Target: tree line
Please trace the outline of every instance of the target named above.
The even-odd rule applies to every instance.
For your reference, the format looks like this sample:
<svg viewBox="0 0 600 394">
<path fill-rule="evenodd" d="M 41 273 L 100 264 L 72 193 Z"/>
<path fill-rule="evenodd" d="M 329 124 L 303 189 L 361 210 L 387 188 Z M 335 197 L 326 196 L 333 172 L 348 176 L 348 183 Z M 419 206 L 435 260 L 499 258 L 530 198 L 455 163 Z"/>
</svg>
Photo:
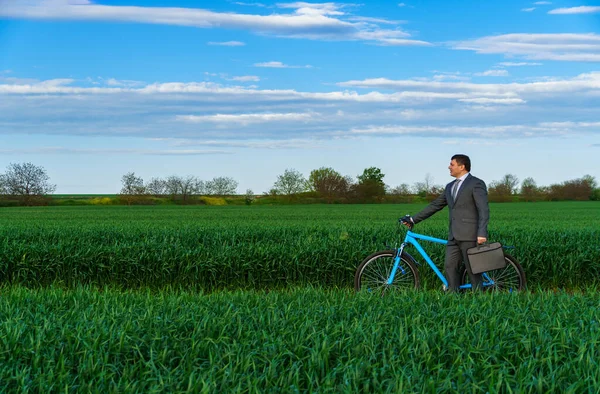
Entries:
<svg viewBox="0 0 600 394">
<path fill-rule="evenodd" d="M 155 177 L 146 183 L 133 172 L 128 172 L 121 178 L 122 186 L 119 194 L 124 201 L 128 204 L 139 202 L 145 196 L 166 197 L 186 203 L 194 196 L 211 195 L 222 196 L 235 195 L 237 191 L 238 182 L 229 177 L 216 177 L 209 181 L 203 181 L 196 176 L 190 175 L 184 177 L 175 175 L 164 178 L 159 178 Z"/>
<path fill-rule="evenodd" d="M 416 182 L 411 185 L 404 183 L 394 187 L 387 185 L 384 181 L 385 174 L 378 167 L 369 167 L 356 177 L 344 175 L 330 167 L 322 167 L 311 171 L 307 179 L 301 172 L 294 169 L 287 169 L 277 177 L 271 188 L 261 196 L 256 196 L 250 188 L 242 195 L 237 194 L 238 182 L 231 177 L 216 177 L 211 180 L 205 181 L 193 175 L 184 176 L 174 175 L 163 178 L 154 177 L 146 182 L 132 171 L 122 175 L 118 203 L 132 204 L 145 203 L 155 203 L 155 199 L 169 199 L 176 203 L 202 203 L 201 196 L 229 197 L 243 198 L 246 204 L 250 204 L 258 198 L 270 198 L 274 203 L 295 201 L 299 203 L 307 202 L 342 203 L 394 203 L 431 201 L 444 192 L 444 185 L 435 184 L 433 177 L 427 173 L 422 181 Z M 600 191 L 595 177 L 589 175 L 548 186 L 539 186 L 532 177 L 525 178 L 521 183 L 514 174 L 507 174 L 499 180 L 488 182 L 488 194 L 491 202 L 524 201 L 600 200 Z M 44 168 L 30 163 L 10 163 L 4 174 L 0 174 L 0 195 L 3 200 L 12 200 L 21 205 L 40 205 L 47 204 L 52 200 L 51 196 L 56 189 L 56 185 L 52 184 Z"/>
<path fill-rule="evenodd" d="M 307 179 L 298 171 L 294 169 L 286 169 L 283 174 L 279 175 L 270 190 L 263 195 L 268 196 L 295 197 L 305 194 L 312 194 L 322 198 L 327 202 L 332 202 L 336 199 L 342 198 L 354 201 L 375 201 L 386 195 L 386 186 L 383 181 L 384 175 L 379 168 L 371 167 L 364 170 L 362 174 L 358 175 L 356 183 L 351 176 L 343 176 L 331 168 L 323 167 L 312 171 Z M 146 183 L 132 171 L 122 176 L 122 186 L 120 196 L 128 203 L 140 202 L 144 196 L 167 197 L 175 201 L 188 202 L 195 196 L 229 196 L 236 195 L 238 182 L 228 177 L 216 177 L 209 181 L 204 181 L 192 175 L 186 177 L 172 176 L 164 179 L 158 178 L 153 178 Z M 250 202 L 256 197 L 251 189 L 247 189 L 245 195 L 246 199 Z"/>
</svg>

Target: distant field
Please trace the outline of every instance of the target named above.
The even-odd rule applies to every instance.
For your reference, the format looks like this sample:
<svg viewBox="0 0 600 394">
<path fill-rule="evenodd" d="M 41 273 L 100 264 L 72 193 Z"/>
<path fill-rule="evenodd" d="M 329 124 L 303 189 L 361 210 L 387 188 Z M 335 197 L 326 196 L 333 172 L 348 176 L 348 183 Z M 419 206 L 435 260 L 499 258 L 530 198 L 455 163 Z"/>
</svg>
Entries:
<svg viewBox="0 0 600 394">
<path fill-rule="evenodd" d="M 118 195 L 116 194 L 54 194 L 49 197 L 54 198 L 61 198 L 59 199 L 68 198 L 85 198 L 106 197 L 115 197 Z"/>
<path fill-rule="evenodd" d="M 372 252 L 398 243 L 396 219 L 407 213 L 415 213 L 425 205 L 313 205 L 291 206 L 103 206 L 6 208 L 0 210 L 0 283 L 38 287 L 53 284 L 70 287 L 81 284 L 110 285 L 126 288 L 173 286 L 194 289 L 278 288 L 301 285 L 316 285 L 328 287 L 351 287 L 355 268 L 364 257 Z M 523 264 L 530 287 L 563 288 L 580 288 L 598 284 L 600 276 L 600 202 L 491 204 L 490 240 L 516 246 L 510 252 Z M 443 238 L 447 235 L 447 212 L 443 211 L 416 227 L 415 231 Z M 439 288 L 439 282 L 422 266 L 424 287 Z M 443 264 L 443 245 L 425 247 L 439 264 Z"/>
<path fill-rule="evenodd" d="M 111 199 L 118 197 L 118 194 L 59 194 L 55 195 L 50 195 L 51 200 L 51 204 L 62 203 L 66 201 L 71 200 L 77 201 L 79 200 L 89 202 L 89 200 L 108 198 Z"/>
</svg>

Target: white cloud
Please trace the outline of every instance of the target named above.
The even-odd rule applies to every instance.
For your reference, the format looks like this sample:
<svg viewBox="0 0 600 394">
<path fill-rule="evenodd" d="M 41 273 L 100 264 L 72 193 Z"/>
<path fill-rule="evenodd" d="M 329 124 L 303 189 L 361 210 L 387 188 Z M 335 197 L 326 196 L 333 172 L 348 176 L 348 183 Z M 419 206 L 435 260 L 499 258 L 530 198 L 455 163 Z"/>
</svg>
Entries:
<svg viewBox="0 0 600 394">
<path fill-rule="evenodd" d="M 56 93 L 77 94 L 85 93 L 90 94 L 107 94 L 123 92 L 125 88 L 105 88 L 99 87 L 89 88 L 73 86 L 67 86 L 75 81 L 71 79 L 52 79 L 54 80 L 36 81 L 32 83 L 24 83 L 16 82 L 13 84 L 0 84 L 0 94 L 52 94 Z"/>
<path fill-rule="evenodd" d="M 600 128 L 600 122 L 577 122 L 568 121 L 564 122 L 543 122 L 539 124 L 544 127 L 555 128 L 589 128 L 587 127 L 594 128 Z"/>
<path fill-rule="evenodd" d="M 200 140 L 169 138 L 161 138 L 160 141 L 165 141 L 171 146 L 177 147 L 184 146 L 186 147 L 201 146 L 235 148 L 268 149 L 314 149 L 323 148 L 323 144 L 319 141 L 314 139 L 298 139 L 294 138 L 285 140 L 277 139 L 255 140 Z"/>
<path fill-rule="evenodd" d="M 261 3 L 251 3 L 239 2 L 235 2 L 233 3 L 237 5 L 248 6 L 265 7 L 266 7 L 266 5 Z"/>
<path fill-rule="evenodd" d="M 404 7 L 407 5 L 404 3 L 398 3 L 398 7 Z"/>
<path fill-rule="evenodd" d="M 506 105 L 523 104 L 527 102 L 519 98 L 471 98 L 467 99 L 459 99 L 459 101 L 468 103 L 483 104 L 501 104 Z"/>
<path fill-rule="evenodd" d="M 600 62 L 600 35 L 594 33 L 582 34 L 571 33 L 551 34 L 540 34 L 517 33 L 495 36 L 490 36 L 468 41 L 458 42 L 453 45 L 453 49 L 464 50 L 470 50 L 484 54 L 503 54 L 507 56 L 519 56 L 533 60 L 549 60 L 595 62 Z"/>
<path fill-rule="evenodd" d="M 394 25 L 404 23 L 404 21 L 388 20 L 389 19 L 379 18 L 369 17 L 355 16 L 351 16 L 353 17 L 348 17 L 347 20 L 352 21 L 363 22 L 379 24 L 385 24 Z"/>
<path fill-rule="evenodd" d="M 76 148 L 54 147 L 38 147 L 40 148 L 16 149 L 0 149 L 0 154 L 16 154 L 20 155 L 27 154 L 72 154 L 95 155 L 139 155 L 162 156 L 195 156 L 200 155 L 231 154 L 234 152 L 219 150 L 211 150 L 181 149 L 176 150 L 172 149 L 165 150 L 145 149 L 96 149 Z"/>
<path fill-rule="evenodd" d="M 372 41 L 378 45 L 387 46 L 433 46 L 433 44 L 423 41 L 408 39 L 409 34 L 400 30 L 375 30 L 371 31 L 362 31 L 356 34 L 356 37 L 368 41 Z"/>
<path fill-rule="evenodd" d="M 394 125 L 374 126 L 363 128 L 354 128 L 350 130 L 349 134 L 360 135 L 378 135 L 382 136 L 403 135 L 457 136 L 465 137 L 500 138 L 519 136 L 529 137 L 542 136 L 564 136 L 573 133 L 578 124 L 568 125 L 555 125 L 540 123 L 536 124 L 514 124 L 463 126 L 414 126 Z"/>
<path fill-rule="evenodd" d="M 131 87 L 140 86 L 146 85 L 145 84 L 145 83 L 141 81 L 129 80 L 118 80 L 114 78 L 110 78 L 103 81 L 109 86 Z M 102 77 L 101 80 L 103 80 Z"/>
<path fill-rule="evenodd" d="M 496 137 L 590 135 L 599 133 L 600 73 L 588 73 L 568 78 L 552 78 L 531 82 L 483 83 L 430 80 L 393 80 L 378 78 L 338 83 L 342 88 L 329 91 L 300 91 L 289 89 L 264 89 L 207 82 L 170 82 L 149 84 L 137 87 L 125 86 L 91 86 L 89 82 L 61 79 L 22 84 L 0 84 L 0 135 L 23 134 L 125 136 L 148 138 L 170 137 L 197 142 L 198 147 L 210 149 L 218 146 L 267 148 L 271 146 L 287 147 L 300 146 L 310 150 L 311 142 L 328 141 L 337 138 L 356 138 L 392 135 L 447 136 L 450 131 L 463 138 Z M 158 148 L 153 154 L 186 154 Z M 354 92 L 351 87 L 370 90 L 363 93 Z M 461 78 L 462 73 L 447 73 Z M 288 141 L 306 141 L 297 144 Z"/>
<path fill-rule="evenodd" d="M 260 77 L 256 76 L 248 75 L 246 76 L 234 76 L 227 79 L 229 80 L 241 82 L 256 82 L 260 81 Z"/>
<path fill-rule="evenodd" d="M 312 68 L 312 66 L 310 65 L 299 66 L 289 65 L 283 63 L 278 61 L 269 61 L 271 62 L 255 63 L 254 65 L 255 67 L 270 68 Z"/>
<path fill-rule="evenodd" d="M 254 113 L 250 114 L 226 114 L 204 115 L 177 115 L 176 118 L 179 121 L 195 123 L 202 123 L 207 122 L 223 124 L 239 124 L 244 125 L 260 123 L 290 121 L 307 121 L 313 119 L 313 114 L 307 113 Z"/>
<path fill-rule="evenodd" d="M 534 2 L 533 4 L 538 5 L 548 5 L 552 4 L 552 2 L 546 1 L 536 1 L 538 2 Z"/>
<path fill-rule="evenodd" d="M 362 21 L 345 20 L 347 14 L 340 10 L 351 5 L 332 3 L 311 3 L 299 2 L 277 5 L 281 8 L 294 10 L 286 14 L 276 13 L 265 15 L 215 12 L 196 8 L 126 6 L 100 5 L 87 2 L 79 5 L 73 5 L 67 0 L 31 0 L 25 3 L 11 0 L 0 0 L 0 17 L 24 19 L 51 20 L 107 21 L 116 22 L 139 23 L 175 25 L 207 28 L 240 29 L 262 34 L 268 34 L 285 37 L 319 40 L 357 40 L 377 42 L 387 45 L 431 45 L 427 42 L 408 39 L 396 40 L 401 32 L 407 38 L 409 35 L 397 29 L 390 30 Z M 355 18 L 356 14 L 349 17 Z"/>
<path fill-rule="evenodd" d="M 435 73 L 431 79 L 427 78 L 417 78 L 414 80 L 430 81 L 428 80 L 439 81 L 451 80 L 454 81 L 467 81 L 471 78 L 464 73 L 458 72 L 451 72 L 439 71 L 435 70 L 431 72 Z"/>
<path fill-rule="evenodd" d="M 0 76 L 0 82 L 2 82 L 6 84 L 16 85 L 37 84 L 41 81 L 38 80 L 33 78 L 26 78 L 6 77 Z"/>
<path fill-rule="evenodd" d="M 361 94 L 352 91 L 304 92 L 289 90 L 258 89 L 236 86 L 226 86 L 210 82 L 191 82 L 187 83 L 175 82 L 149 84 L 139 87 L 78 87 L 73 79 L 59 79 L 17 84 L 0 84 L 0 94 L 19 95 L 44 95 L 48 94 L 79 95 L 113 95 L 118 94 L 155 95 L 185 94 L 194 95 L 199 99 L 211 100 L 210 95 L 224 96 L 227 100 L 252 98 L 252 100 L 275 100 L 287 102 L 292 99 L 305 100 L 320 100 L 333 102 L 380 103 L 398 103 L 418 99 L 435 100 L 470 99 L 482 97 L 503 99 L 510 98 L 520 98 L 524 95 L 532 96 L 558 94 L 578 92 L 583 95 L 600 93 L 600 72 L 579 74 L 575 77 L 563 79 L 554 78 L 547 80 L 523 83 L 497 83 L 493 84 L 464 82 L 423 81 L 411 80 L 394 80 L 379 78 L 341 82 L 336 85 L 346 88 L 350 87 L 370 89 L 382 89 L 396 91 L 395 93 L 383 93 L 376 91 Z"/>
<path fill-rule="evenodd" d="M 344 15 L 345 13 L 339 10 L 345 6 L 334 3 L 318 3 L 296 2 L 291 3 L 278 3 L 276 7 L 283 8 L 288 8 L 295 9 L 295 13 L 299 15 Z"/>
<path fill-rule="evenodd" d="M 498 66 L 506 67 L 510 67 L 529 66 L 539 66 L 543 65 L 542 63 L 528 62 L 502 62 L 497 64 L 499 65 Z"/>
<path fill-rule="evenodd" d="M 509 74 L 507 70 L 499 70 L 495 69 L 497 70 L 488 70 L 484 72 L 479 73 L 475 73 L 476 76 L 483 76 L 502 77 L 509 76 Z"/>
<path fill-rule="evenodd" d="M 547 13 L 552 14 L 577 14 L 596 13 L 600 12 L 600 6 L 580 6 L 576 7 L 564 8 L 559 8 L 551 10 Z"/>
<path fill-rule="evenodd" d="M 537 8 L 533 7 L 529 7 L 531 8 L 522 8 L 521 11 L 526 12 L 531 12 L 535 10 Z"/>
<path fill-rule="evenodd" d="M 73 79 L 59 79 L 23 84 L 0 84 L 0 94 L 34 96 L 55 94 L 70 95 L 139 95 L 153 97 L 175 95 L 188 95 L 196 100 L 210 103 L 220 96 L 227 102 L 245 101 L 250 100 L 257 102 L 264 100 L 271 102 L 290 102 L 294 100 L 310 100 L 315 102 L 394 103 L 409 103 L 416 104 L 421 100 L 453 100 L 487 98 L 500 99 L 533 99 L 577 92 L 582 97 L 591 94 L 600 95 L 600 72 L 583 74 L 567 79 L 554 79 L 524 83 L 486 84 L 482 83 L 404 80 L 392 80 L 381 78 L 340 82 L 337 86 L 371 89 L 382 89 L 395 91 L 395 93 L 383 93 L 376 91 L 360 94 L 354 91 L 302 92 L 291 90 L 256 89 L 250 87 L 226 86 L 210 82 L 193 82 L 187 83 L 175 82 L 150 84 L 139 87 L 83 87 L 75 85 Z"/>
<path fill-rule="evenodd" d="M 512 141 L 504 142 L 497 140 L 488 140 L 464 139 L 462 140 L 448 140 L 443 142 L 443 144 L 448 145 L 474 146 L 507 146 L 512 147 L 521 146 L 524 144 Z"/>
<path fill-rule="evenodd" d="M 536 97 L 566 94 L 577 92 L 583 95 L 600 93 L 600 72 L 581 74 L 575 77 L 567 79 L 557 79 L 524 83 L 488 84 L 461 82 L 422 81 L 408 80 L 391 80 L 384 78 L 379 78 L 341 82 L 337 86 L 376 89 L 384 89 L 396 91 L 403 93 L 428 93 L 447 94 L 449 99 L 453 94 L 455 99 L 469 99 L 482 97 L 493 98 L 522 98 L 526 96 L 531 98 Z"/>
<path fill-rule="evenodd" d="M 224 42 L 209 42 L 206 44 L 210 45 L 215 46 L 225 46 L 234 47 L 239 46 L 243 46 L 247 45 L 243 42 L 237 41 L 228 41 Z"/>
<path fill-rule="evenodd" d="M 424 41 L 414 40 L 403 39 L 391 38 L 384 38 L 377 40 L 377 45 L 384 46 L 433 46 L 433 44 Z"/>
<path fill-rule="evenodd" d="M 461 81 L 466 81 L 470 80 L 470 77 L 464 76 L 455 75 L 447 74 L 437 74 L 432 77 L 433 80 L 438 81 L 450 80 Z"/>
</svg>

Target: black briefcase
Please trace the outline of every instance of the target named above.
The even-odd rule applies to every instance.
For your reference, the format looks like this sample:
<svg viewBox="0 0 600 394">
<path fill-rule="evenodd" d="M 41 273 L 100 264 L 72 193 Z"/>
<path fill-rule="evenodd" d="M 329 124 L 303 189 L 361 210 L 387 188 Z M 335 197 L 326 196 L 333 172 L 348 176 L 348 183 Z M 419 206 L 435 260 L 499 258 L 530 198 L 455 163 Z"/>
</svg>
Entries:
<svg viewBox="0 0 600 394">
<path fill-rule="evenodd" d="M 495 243 L 483 244 L 467 250 L 468 257 L 472 272 L 475 274 L 479 274 L 485 272 L 507 267 L 502 246 L 500 243 L 496 242 Z"/>
</svg>

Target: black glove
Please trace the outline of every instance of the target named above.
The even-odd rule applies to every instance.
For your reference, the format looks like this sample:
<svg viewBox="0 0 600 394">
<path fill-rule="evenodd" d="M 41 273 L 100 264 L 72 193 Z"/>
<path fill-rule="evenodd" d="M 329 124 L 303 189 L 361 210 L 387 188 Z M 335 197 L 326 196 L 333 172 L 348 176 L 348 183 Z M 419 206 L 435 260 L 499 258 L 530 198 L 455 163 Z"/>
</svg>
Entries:
<svg viewBox="0 0 600 394">
<path fill-rule="evenodd" d="M 408 214 L 398 220 L 402 224 L 408 226 L 411 230 L 415 224 L 413 218 Z"/>
</svg>

